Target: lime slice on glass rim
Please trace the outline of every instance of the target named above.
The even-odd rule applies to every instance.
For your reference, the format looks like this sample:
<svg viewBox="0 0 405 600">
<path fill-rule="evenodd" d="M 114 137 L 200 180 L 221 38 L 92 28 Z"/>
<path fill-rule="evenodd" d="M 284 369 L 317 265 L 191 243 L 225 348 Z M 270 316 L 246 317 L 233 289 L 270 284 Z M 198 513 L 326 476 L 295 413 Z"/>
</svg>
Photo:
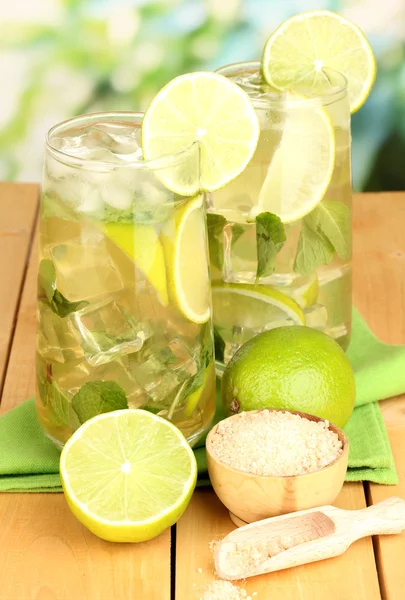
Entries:
<svg viewBox="0 0 405 600">
<path fill-rule="evenodd" d="M 145 159 L 149 160 L 181 152 L 198 142 L 200 147 L 200 190 L 209 192 L 219 189 L 238 176 L 248 164 L 256 148 L 260 131 L 258 118 L 247 94 L 238 86 L 221 75 L 209 72 L 196 72 L 176 77 L 160 90 L 147 109 L 142 124 L 142 150 Z M 189 186 L 182 185 L 182 179 L 176 169 L 164 169 L 158 174 L 161 181 L 171 190 L 182 195 L 191 195 Z"/>
<path fill-rule="evenodd" d="M 255 330 L 263 328 L 264 322 L 275 326 L 290 325 L 305 325 L 305 316 L 302 309 L 295 301 L 278 290 L 266 286 L 257 286 L 246 284 L 230 284 L 213 282 L 212 289 L 214 324 L 217 322 L 220 327 L 240 327 Z"/>
<path fill-rule="evenodd" d="M 277 214 L 284 224 L 297 221 L 312 211 L 322 199 L 332 178 L 335 160 L 335 137 L 332 123 L 327 111 L 320 106 L 315 106 L 302 96 L 294 93 L 289 93 L 286 98 L 285 111 L 285 118 L 281 140 L 270 161 L 265 179 L 260 191 L 257 204 L 251 209 L 248 220 L 254 220 L 257 215 L 266 211 Z"/>
<path fill-rule="evenodd" d="M 181 312 L 186 318 L 194 323 L 205 323 L 211 314 L 210 286 L 204 212 L 202 208 L 204 200 L 202 194 L 187 202 L 180 208 L 176 212 L 174 219 L 166 223 L 161 234 L 161 240 L 165 255 L 169 294 Z"/>
<path fill-rule="evenodd" d="M 350 109 L 352 113 L 356 112 L 365 102 L 373 85 L 376 74 L 376 64 L 374 55 L 370 45 L 361 29 L 350 21 L 338 14 L 327 10 L 314 10 L 295 15 L 284 22 L 275 30 L 266 43 L 262 57 L 262 74 L 267 83 L 278 89 L 299 89 L 302 85 L 316 94 L 317 86 L 324 90 L 328 77 L 323 68 L 330 68 L 343 74 L 347 78 Z"/>
<path fill-rule="evenodd" d="M 146 411 L 137 409 L 126 409 L 101 414 L 89 420 L 77 430 L 67 442 L 61 454 L 60 471 L 63 489 L 70 508 L 79 521 L 100 538 L 115 542 L 142 542 L 157 536 L 177 521 L 187 507 L 196 483 L 197 467 L 193 452 L 180 430 L 171 423 L 160 417 Z"/>
</svg>

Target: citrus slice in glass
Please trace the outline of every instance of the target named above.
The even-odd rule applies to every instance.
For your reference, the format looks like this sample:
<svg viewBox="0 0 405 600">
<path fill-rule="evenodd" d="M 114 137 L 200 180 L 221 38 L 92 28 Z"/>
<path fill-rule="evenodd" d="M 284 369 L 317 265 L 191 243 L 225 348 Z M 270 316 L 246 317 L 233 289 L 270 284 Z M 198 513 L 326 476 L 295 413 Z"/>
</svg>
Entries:
<svg viewBox="0 0 405 600">
<path fill-rule="evenodd" d="M 365 102 L 373 85 L 376 74 L 376 64 L 374 55 L 370 45 L 361 29 L 339 14 L 325 10 L 315 10 L 296 15 L 283 22 L 274 32 L 267 41 L 262 56 L 262 73 L 267 83 L 279 89 L 311 89 L 315 95 L 318 87 L 323 92 L 328 84 L 328 76 L 323 69 L 330 68 L 343 74 L 347 78 L 350 107 L 352 113 L 358 110 Z"/>
<path fill-rule="evenodd" d="M 265 178 L 258 197 L 258 203 L 251 210 L 248 220 L 252 220 L 261 212 L 270 212 L 279 216 L 283 223 L 287 223 L 297 221 L 313 210 L 322 199 L 331 180 L 335 161 L 335 137 L 332 123 L 328 114 L 322 107 L 314 105 L 300 95 L 293 93 L 288 93 L 285 106 L 285 119 L 280 142 L 270 161 Z"/>
<path fill-rule="evenodd" d="M 165 255 L 168 284 L 170 297 L 185 317 L 194 323 L 205 323 L 209 318 L 211 313 L 210 300 L 210 288 L 206 234 L 205 212 L 203 210 L 203 196 L 199 195 L 187 202 L 177 209 L 174 218 L 166 223 L 161 234 L 161 240 Z"/>
<path fill-rule="evenodd" d="M 90 419 L 75 432 L 65 445 L 60 458 L 60 471 L 63 489 L 70 508 L 79 521 L 100 538 L 116 542 L 142 542 L 157 536 L 177 521 L 186 508 L 194 490 L 197 476 L 197 467 L 194 455 L 182 433 L 171 423 L 149 412 L 136 409 L 127 409 L 102 414 Z"/>
<path fill-rule="evenodd" d="M 151 225 L 142 225 L 131 223 L 109 222 L 104 224 L 104 230 L 107 236 L 131 258 L 135 264 L 143 273 L 157 292 L 163 306 L 167 306 L 168 302 L 168 297 L 166 277 L 166 270 L 163 249 L 156 230 Z"/>
<path fill-rule="evenodd" d="M 294 300 L 274 288 L 244 284 L 221 284 L 213 283 L 212 288 L 214 323 L 218 323 L 219 327 L 235 327 L 248 328 L 253 330 L 262 329 L 265 324 L 274 324 L 274 327 L 286 325 L 305 325 L 305 317 L 301 308 Z"/>
<path fill-rule="evenodd" d="M 152 101 L 145 114 L 142 125 L 142 147 L 144 158 L 149 160 L 181 152 L 198 142 L 200 146 L 200 189 L 204 191 L 212 191 L 222 187 L 241 173 L 249 162 L 255 150 L 259 136 L 259 127 L 258 118 L 247 94 L 238 86 L 221 75 L 208 72 L 197 72 L 178 76 L 163 87 Z M 196 191 L 184 184 L 185 178 L 175 169 L 166 169 L 158 174 L 163 183 L 171 190 L 183 195 L 190 195 Z"/>
<path fill-rule="evenodd" d="M 319 282 L 317 272 L 315 271 L 307 276 L 300 277 L 297 281 L 289 290 L 285 292 L 288 296 L 294 299 L 301 308 L 306 308 L 312 306 L 317 302 L 319 291 Z"/>
</svg>

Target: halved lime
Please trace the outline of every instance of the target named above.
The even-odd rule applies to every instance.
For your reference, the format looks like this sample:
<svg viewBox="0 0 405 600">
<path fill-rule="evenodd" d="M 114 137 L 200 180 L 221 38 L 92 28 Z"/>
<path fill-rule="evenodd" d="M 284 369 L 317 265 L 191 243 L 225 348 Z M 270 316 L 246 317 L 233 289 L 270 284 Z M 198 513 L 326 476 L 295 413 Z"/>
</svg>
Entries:
<svg viewBox="0 0 405 600">
<path fill-rule="evenodd" d="M 197 467 L 194 455 L 182 433 L 171 423 L 149 412 L 136 409 L 127 409 L 101 414 L 91 419 L 79 428 L 67 442 L 61 454 L 60 471 L 63 489 L 70 508 L 79 521 L 95 534 L 105 540 L 117 542 L 139 542 L 148 540 L 158 535 L 177 521 L 187 506 L 195 486 L 197 475 Z"/>
<path fill-rule="evenodd" d="M 241 173 L 249 162 L 255 150 L 259 136 L 259 125 L 258 118 L 248 96 L 239 86 L 218 74 L 207 72 L 197 72 L 179 76 L 164 86 L 152 101 L 145 114 L 142 125 L 142 144 L 143 154 L 146 159 L 152 159 L 180 152 L 199 142 L 201 150 L 201 166 L 200 189 L 206 191 L 212 191 L 222 187 Z M 162 171 L 159 176 L 168 188 L 180 194 L 189 195 L 191 190 L 185 186 L 176 169 Z"/>
<path fill-rule="evenodd" d="M 258 202 L 252 209 L 249 218 L 253 219 L 259 214 L 267 211 L 278 215 L 285 224 L 300 219 L 313 210 L 322 199 L 330 182 L 333 173 L 335 157 L 335 138 L 331 119 L 322 107 L 317 107 L 301 101 L 302 96 L 291 93 L 287 95 L 285 107 L 285 118 L 281 140 L 269 164 L 266 177 L 259 193 Z"/>
<path fill-rule="evenodd" d="M 181 208 L 177 209 L 174 219 L 166 223 L 161 235 L 161 239 L 165 254 L 169 293 L 171 298 L 185 317 L 195 323 L 205 323 L 209 318 L 211 313 L 210 302 L 210 290 L 206 233 L 205 214 L 203 210 L 203 196 L 200 195 L 184 204 Z"/>
<path fill-rule="evenodd" d="M 221 327 L 235 326 L 254 330 L 261 329 L 268 325 L 281 326 L 290 324 L 299 325 L 305 325 L 305 316 L 299 305 L 291 298 L 274 288 L 244 284 L 213 283 L 212 290 L 214 322 Z"/>
<path fill-rule="evenodd" d="M 158 293 L 161 302 L 163 306 L 167 306 L 168 302 L 168 297 L 166 277 L 166 270 L 163 249 L 156 230 L 151 225 L 141 225 L 132 223 L 110 222 L 104 223 L 104 229 L 107 236 L 118 246 L 133 260 L 137 267 L 141 270 Z"/>
<path fill-rule="evenodd" d="M 315 10 L 296 15 L 282 23 L 270 37 L 265 46 L 262 58 L 262 70 L 265 80 L 271 85 L 279 89 L 287 89 L 302 85 L 316 93 L 317 89 L 324 90 L 328 83 L 328 75 L 323 71 L 324 67 L 333 69 L 343 74 L 348 82 L 348 89 L 351 112 L 358 110 L 368 97 L 376 76 L 376 64 L 373 52 L 363 32 L 354 24 L 337 13 L 325 10 Z"/>
</svg>

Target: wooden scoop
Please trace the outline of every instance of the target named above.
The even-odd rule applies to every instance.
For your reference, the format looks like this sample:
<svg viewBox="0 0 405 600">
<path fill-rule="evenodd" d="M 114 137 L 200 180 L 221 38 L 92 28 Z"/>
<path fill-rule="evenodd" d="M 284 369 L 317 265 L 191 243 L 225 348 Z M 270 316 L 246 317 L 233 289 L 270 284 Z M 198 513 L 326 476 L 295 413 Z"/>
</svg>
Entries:
<svg viewBox="0 0 405 600">
<path fill-rule="evenodd" d="M 393 496 L 377 504 L 361 510 L 344 510 L 331 506 L 325 506 L 271 518 L 249 524 L 231 532 L 217 546 L 215 552 L 215 568 L 219 577 L 230 580 L 237 580 L 341 555 L 356 540 L 370 535 L 399 533 L 405 529 L 405 500 Z"/>
</svg>

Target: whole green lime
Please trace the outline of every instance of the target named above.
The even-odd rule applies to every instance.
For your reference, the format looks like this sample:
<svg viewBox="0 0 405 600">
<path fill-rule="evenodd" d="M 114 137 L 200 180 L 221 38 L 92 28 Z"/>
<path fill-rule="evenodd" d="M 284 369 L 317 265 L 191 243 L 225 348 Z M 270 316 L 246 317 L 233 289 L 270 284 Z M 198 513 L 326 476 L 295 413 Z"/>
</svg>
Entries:
<svg viewBox="0 0 405 600">
<path fill-rule="evenodd" d="M 334 340 L 322 332 L 303 326 L 288 326 L 274 329 L 258 335 L 243 345 L 236 353 L 228 364 L 224 372 L 222 382 L 222 401 L 227 415 L 239 412 L 267 408 L 277 408 L 307 412 L 328 420 L 339 427 L 344 427 L 353 411 L 355 399 L 355 380 L 350 364 L 344 352 Z"/>
</svg>

